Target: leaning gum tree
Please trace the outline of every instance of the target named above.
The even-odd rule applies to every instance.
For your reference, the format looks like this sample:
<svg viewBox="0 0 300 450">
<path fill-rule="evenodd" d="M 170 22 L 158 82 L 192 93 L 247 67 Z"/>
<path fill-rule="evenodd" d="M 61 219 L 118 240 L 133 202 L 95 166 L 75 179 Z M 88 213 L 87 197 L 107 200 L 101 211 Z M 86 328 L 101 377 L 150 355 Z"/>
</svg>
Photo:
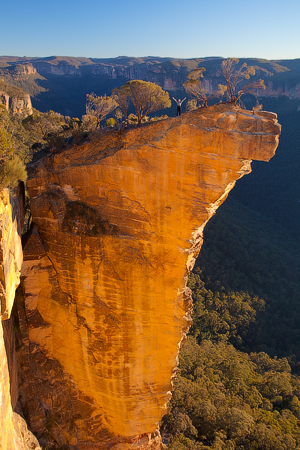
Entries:
<svg viewBox="0 0 300 450">
<path fill-rule="evenodd" d="M 251 76 L 255 75 L 255 68 L 252 66 L 247 66 L 247 63 L 243 63 L 239 68 L 236 67 L 239 62 L 239 58 L 228 58 L 222 61 L 221 68 L 222 73 L 226 81 L 226 85 L 219 85 L 219 89 L 225 93 L 229 103 L 237 104 L 240 100 L 241 96 L 247 93 L 249 93 L 257 97 L 256 92 L 254 92 L 258 89 L 265 89 L 265 85 L 263 80 L 261 78 L 257 81 L 247 82 Z M 240 89 L 237 86 L 243 83 Z"/>
</svg>

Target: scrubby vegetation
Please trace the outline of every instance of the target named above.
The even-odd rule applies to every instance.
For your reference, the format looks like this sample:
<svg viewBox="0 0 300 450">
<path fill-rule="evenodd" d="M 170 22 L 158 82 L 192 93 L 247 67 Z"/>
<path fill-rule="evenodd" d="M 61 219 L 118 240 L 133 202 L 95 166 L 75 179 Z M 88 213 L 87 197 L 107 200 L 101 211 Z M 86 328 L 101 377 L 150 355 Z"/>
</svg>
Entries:
<svg viewBox="0 0 300 450">
<path fill-rule="evenodd" d="M 17 185 L 19 180 L 25 181 L 27 177 L 26 172 L 25 166 L 15 150 L 15 145 L 13 135 L 11 129 L 11 124 L 10 120 L 9 115 L 4 106 L 0 105 L 0 190 L 7 187 L 9 188 L 13 188 Z"/>
<path fill-rule="evenodd" d="M 5 188 L 13 188 L 17 186 L 18 181 L 26 181 L 26 164 L 31 161 L 33 154 L 38 150 L 44 147 L 55 148 L 61 148 L 62 144 L 66 138 L 64 134 L 66 128 L 70 128 L 66 123 L 64 117 L 57 113 L 51 112 L 45 114 L 35 111 L 33 115 L 26 117 L 26 113 L 22 114 L 13 114 L 5 109 L 5 105 L 0 105 L 0 189 Z"/>
</svg>

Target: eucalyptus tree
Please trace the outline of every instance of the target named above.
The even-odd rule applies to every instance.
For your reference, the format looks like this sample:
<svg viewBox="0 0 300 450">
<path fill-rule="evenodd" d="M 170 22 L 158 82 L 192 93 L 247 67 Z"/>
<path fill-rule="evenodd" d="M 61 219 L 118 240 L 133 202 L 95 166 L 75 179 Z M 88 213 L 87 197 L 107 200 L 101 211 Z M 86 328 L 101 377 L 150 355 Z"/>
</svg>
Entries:
<svg viewBox="0 0 300 450">
<path fill-rule="evenodd" d="M 243 94 L 250 93 L 256 97 L 256 89 L 265 89 L 264 81 L 261 79 L 254 81 L 248 82 L 251 76 L 255 75 L 255 68 L 252 66 L 248 66 L 246 62 L 239 67 L 237 67 L 239 60 L 238 58 L 228 58 L 222 61 L 221 67 L 221 71 L 226 81 L 226 85 L 219 85 L 220 89 L 222 89 L 230 103 L 237 104 Z"/>
<path fill-rule="evenodd" d="M 183 85 L 188 95 L 194 99 L 200 102 L 201 106 L 207 106 L 209 99 L 213 97 L 213 95 L 208 93 L 208 91 L 204 87 L 203 80 L 203 73 L 207 70 L 203 67 L 199 68 L 194 68 L 188 75 L 188 79 Z"/>
<path fill-rule="evenodd" d="M 99 126 L 102 120 L 106 118 L 106 116 L 112 112 L 118 105 L 118 104 L 113 96 L 97 96 L 93 93 L 91 94 L 87 94 L 86 107 L 86 114 L 89 116 L 94 116 L 96 119 L 96 127 L 100 127 Z"/>
<path fill-rule="evenodd" d="M 159 86 L 154 83 L 140 80 L 133 80 L 127 82 L 124 86 L 114 91 L 116 100 L 127 118 L 129 102 L 131 102 L 134 108 L 138 121 L 139 125 L 147 115 L 151 113 L 171 106 L 171 101 L 168 93 L 166 92 Z"/>
</svg>

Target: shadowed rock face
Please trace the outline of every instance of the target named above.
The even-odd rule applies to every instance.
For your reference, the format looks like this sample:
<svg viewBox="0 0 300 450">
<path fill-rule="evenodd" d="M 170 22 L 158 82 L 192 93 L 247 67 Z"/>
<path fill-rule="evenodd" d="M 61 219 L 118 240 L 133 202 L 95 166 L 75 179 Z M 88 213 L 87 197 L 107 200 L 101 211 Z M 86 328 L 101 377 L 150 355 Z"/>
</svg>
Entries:
<svg viewBox="0 0 300 450">
<path fill-rule="evenodd" d="M 96 135 L 90 142 L 41 159 L 30 166 L 28 183 L 33 218 L 36 228 L 25 248 L 22 274 L 24 278 L 25 305 L 19 307 L 21 324 L 29 323 L 23 327 L 23 356 L 20 361 L 28 375 L 21 380 L 22 399 L 32 429 L 39 436 L 45 439 L 45 423 L 52 418 L 52 427 L 47 436 L 80 449 L 160 448 L 159 433 L 155 433 L 170 396 L 172 375 L 176 367 L 179 348 L 190 325 L 191 298 L 185 282 L 201 247 L 203 228 L 240 177 L 249 172 L 251 159 L 267 161 L 274 155 L 280 131 L 275 114 L 264 112 L 252 112 L 226 105 L 218 105 L 128 131 L 121 135 L 113 132 Z M 37 385 L 37 377 L 46 381 L 35 389 L 35 400 L 30 393 L 33 385 Z M 48 374 L 52 366 L 54 374 L 52 384 Z"/>
</svg>

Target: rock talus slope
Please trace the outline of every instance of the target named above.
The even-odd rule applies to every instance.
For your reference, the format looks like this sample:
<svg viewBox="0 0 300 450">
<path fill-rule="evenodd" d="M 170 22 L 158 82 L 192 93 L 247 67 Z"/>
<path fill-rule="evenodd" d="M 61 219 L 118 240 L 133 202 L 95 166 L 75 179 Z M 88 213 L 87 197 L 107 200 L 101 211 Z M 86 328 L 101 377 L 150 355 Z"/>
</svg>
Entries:
<svg viewBox="0 0 300 450">
<path fill-rule="evenodd" d="M 272 157 L 277 146 L 280 129 L 274 113 L 246 111 L 227 105 L 218 105 L 121 133 L 113 132 L 96 135 L 88 142 L 45 157 L 32 164 L 29 173 L 28 186 L 35 229 L 24 250 L 23 279 L 24 301 L 20 300 L 20 323 L 28 323 L 28 335 L 23 326 L 23 363 L 27 376 L 21 382 L 29 423 L 37 435 L 44 438 L 49 420 L 53 425 L 47 435 L 61 444 L 75 445 L 79 449 L 160 448 L 158 422 L 165 413 L 170 394 L 180 346 L 190 325 L 191 298 L 186 283 L 188 274 L 201 247 L 203 228 L 240 177 L 249 172 L 251 159 L 267 161 Z M 35 387 L 35 400 L 29 395 L 33 385 L 38 383 L 37 378 L 44 380 L 43 386 Z M 49 381 L 48 370 L 53 370 L 53 379 Z"/>
</svg>

